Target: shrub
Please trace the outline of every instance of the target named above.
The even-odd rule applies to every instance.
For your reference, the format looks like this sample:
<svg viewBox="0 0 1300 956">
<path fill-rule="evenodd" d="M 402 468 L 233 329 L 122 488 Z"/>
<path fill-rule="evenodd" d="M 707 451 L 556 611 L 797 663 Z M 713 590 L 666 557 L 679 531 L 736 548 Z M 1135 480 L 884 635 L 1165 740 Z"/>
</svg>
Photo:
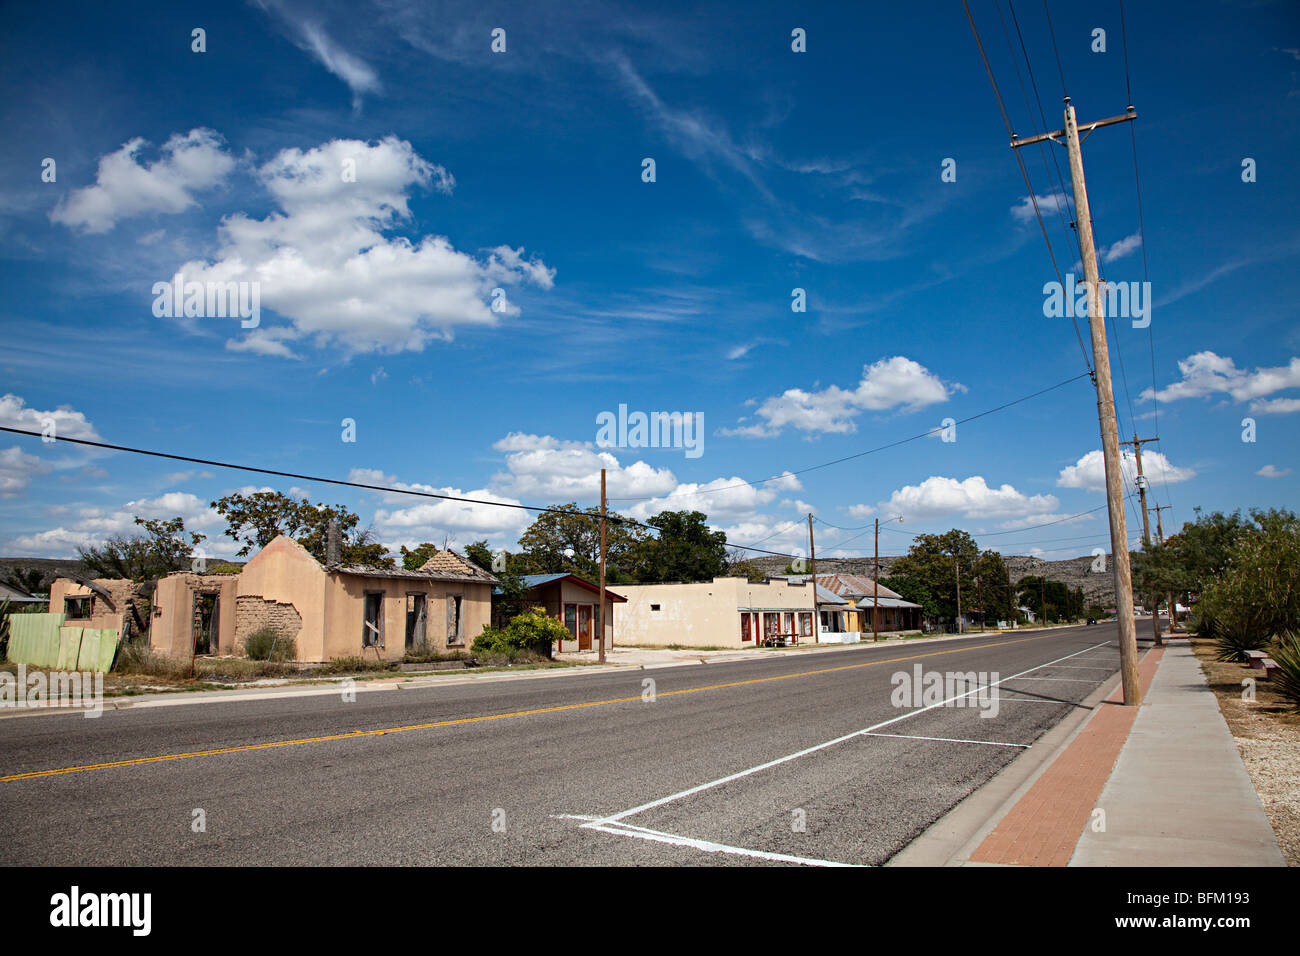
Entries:
<svg viewBox="0 0 1300 956">
<path fill-rule="evenodd" d="M 421 643 L 412 647 L 403 657 L 403 661 L 407 663 L 418 663 L 465 660 L 468 656 L 464 651 L 456 650 L 441 652 L 434 647 L 426 643 Z"/>
<path fill-rule="evenodd" d="M 475 639 L 472 649 L 477 653 L 494 654 L 516 660 L 521 652 L 526 651 L 539 658 L 549 659 L 555 642 L 571 637 L 569 631 L 557 620 L 547 615 L 543 608 L 534 608 L 529 611 L 515 616 L 504 629 L 487 628 Z"/>
<path fill-rule="evenodd" d="M 391 670 L 396 666 L 396 662 L 384 661 L 379 661 L 358 656 L 344 656 L 332 659 L 320 668 L 320 673 L 350 673 L 379 672 Z"/>
<path fill-rule="evenodd" d="M 120 645 L 112 668 L 113 672 L 143 676 L 149 676 L 163 678 L 177 678 L 188 674 L 188 663 L 183 664 L 156 652 L 147 643 L 131 641 Z"/>
<path fill-rule="evenodd" d="M 1274 679 L 1275 686 L 1279 693 L 1293 704 L 1300 711 L 1300 640 L 1294 632 L 1279 636 L 1277 647 L 1272 651 L 1272 656 L 1278 667 L 1278 673 Z"/>
<path fill-rule="evenodd" d="M 249 659 L 268 661 L 288 661 L 297 659 L 296 642 L 294 638 L 285 636 L 274 627 L 265 626 L 249 634 L 243 641 L 244 650 Z"/>
<path fill-rule="evenodd" d="M 1248 609 L 1238 608 L 1220 617 L 1216 617 L 1215 629 L 1215 647 L 1220 661 L 1246 661 L 1246 652 L 1252 650 L 1263 650 L 1270 642 L 1270 633 L 1261 622 L 1260 615 Z"/>
</svg>

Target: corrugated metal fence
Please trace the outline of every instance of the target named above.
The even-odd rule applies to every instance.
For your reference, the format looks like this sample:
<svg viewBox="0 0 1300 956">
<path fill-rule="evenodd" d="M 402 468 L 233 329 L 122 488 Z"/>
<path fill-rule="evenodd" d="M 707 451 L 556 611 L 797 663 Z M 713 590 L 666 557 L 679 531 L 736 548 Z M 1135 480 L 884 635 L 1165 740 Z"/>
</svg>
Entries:
<svg viewBox="0 0 1300 956">
<path fill-rule="evenodd" d="M 81 671 L 106 672 L 112 667 L 117 648 L 119 636 L 117 629 L 99 629 L 65 625 L 66 614 L 47 613 L 43 614 L 17 614 L 9 616 L 10 636 L 7 654 L 9 661 L 67 671 Z"/>
</svg>

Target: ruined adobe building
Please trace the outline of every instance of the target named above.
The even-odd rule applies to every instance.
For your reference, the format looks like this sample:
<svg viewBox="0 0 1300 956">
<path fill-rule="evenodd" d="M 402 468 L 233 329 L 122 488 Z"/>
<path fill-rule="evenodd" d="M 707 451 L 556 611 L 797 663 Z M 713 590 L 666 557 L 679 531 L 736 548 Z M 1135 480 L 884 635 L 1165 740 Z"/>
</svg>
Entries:
<svg viewBox="0 0 1300 956">
<path fill-rule="evenodd" d="M 491 592 L 498 579 L 448 549 L 437 553 L 418 570 L 321 563 L 291 537 L 278 536 L 235 574 L 174 573 L 159 579 L 152 595 L 152 615 L 148 620 L 149 643 L 157 652 L 185 660 L 193 654 L 243 655 L 243 640 L 264 626 L 274 626 L 281 638 L 295 640 L 297 661 L 322 662 L 341 657 L 363 657 L 399 661 L 407 651 L 421 646 L 436 651 L 467 649 L 490 621 Z M 67 595 L 79 597 L 90 588 L 60 579 L 51 590 L 52 608 Z M 95 581 L 105 588 L 134 588 L 129 581 Z M 101 599 L 95 596 L 86 613 L 93 614 Z"/>
</svg>

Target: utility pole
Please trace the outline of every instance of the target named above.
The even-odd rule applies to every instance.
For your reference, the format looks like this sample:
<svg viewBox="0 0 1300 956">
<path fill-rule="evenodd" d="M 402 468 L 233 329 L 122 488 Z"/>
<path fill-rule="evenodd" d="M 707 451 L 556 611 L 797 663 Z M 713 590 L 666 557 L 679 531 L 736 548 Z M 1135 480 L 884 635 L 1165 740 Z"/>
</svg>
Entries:
<svg viewBox="0 0 1300 956">
<path fill-rule="evenodd" d="M 1171 591 L 1168 596 L 1168 602 L 1170 618 L 1170 624 L 1169 629 L 1171 637 L 1173 633 L 1173 627 L 1176 621 L 1176 609 L 1175 596 Z M 1160 543 L 1163 545 L 1165 540 L 1163 530 L 1162 517 L 1160 511 L 1172 509 L 1171 505 L 1156 506 L 1157 516 L 1157 524 Z"/>
<path fill-rule="evenodd" d="M 1075 111 L 1067 95 L 1065 99 L 1064 129 L 1021 140 L 1013 135 L 1012 148 L 1046 140 L 1059 143 L 1064 139 L 1069 157 L 1077 230 L 1086 285 L 1098 413 L 1103 451 L 1118 618 L 1122 684 L 1125 705 L 1136 706 L 1141 702 L 1131 576 L 1117 426 L 1099 273 Z M 1136 119 L 1136 112 L 1130 103 L 1125 114 L 1087 124 L 1087 131 Z M 1064 295 L 1072 295 L 1073 290 L 1062 290 Z"/>
<path fill-rule="evenodd" d="M 1040 610 L 1043 621 L 1043 626 L 1047 626 L 1047 617 L 1045 599 L 1045 575 L 1040 575 Z"/>
<path fill-rule="evenodd" d="M 1144 476 L 1141 449 L 1141 444 L 1159 441 L 1158 437 L 1150 439 L 1140 439 L 1135 431 L 1132 441 L 1120 443 L 1134 446 L 1137 475 L 1136 483 L 1139 491 L 1141 509 L 1143 521 L 1143 534 L 1144 550 L 1149 551 L 1151 544 L 1148 510 L 1146 500 L 1147 481 Z M 1156 597 L 1152 615 L 1152 622 L 1154 642 L 1154 646 L 1162 646 L 1158 610 L 1159 599 Z"/>
<path fill-rule="evenodd" d="M 600 603 L 598 611 L 599 625 L 599 662 L 603 664 L 606 660 L 605 630 L 606 626 L 605 616 L 606 602 L 606 570 L 607 530 L 606 469 L 601 468 L 601 512 L 600 535 Z"/>
<path fill-rule="evenodd" d="M 875 518 L 875 558 L 873 580 L 873 641 L 879 641 L 879 572 L 880 568 L 879 561 L 879 542 L 880 518 Z M 885 519 L 887 523 L 893 521 L 903 522 L 903 516 L 896 515 Z"/>
<path fill-rule="evenodd" d="M 872 618 L 873 642 L 878 642 L 879 638 L 879 587 L 878 583 L 879 575 L 879 518 L 875 518 L 875 559 L 873 579 L 873 611 Z"/>
<path fill-rule="evenodd" d="M 810 553 L 810 562 L 812 593 L 812 602 L 814 629 L 814 637 L 819 637 L 820 629 L 819 607 L 817 597 L 815 545 L 813 529 L 813 515 L 809 513 L 808 518 Z M 796 625 L 796 634 L 798 629 Z M 797 643 L 797 636 L 795 642 Z"/>
<path fill-rule="evenodd" d="M 960 563 L 958 554 L 954 554 L 955 562 L 956 591 L 957 605 L 957 631 L 959 635 L 963 633 L 962 626 L 961 598 L 960 587 Z"/>
</svg>

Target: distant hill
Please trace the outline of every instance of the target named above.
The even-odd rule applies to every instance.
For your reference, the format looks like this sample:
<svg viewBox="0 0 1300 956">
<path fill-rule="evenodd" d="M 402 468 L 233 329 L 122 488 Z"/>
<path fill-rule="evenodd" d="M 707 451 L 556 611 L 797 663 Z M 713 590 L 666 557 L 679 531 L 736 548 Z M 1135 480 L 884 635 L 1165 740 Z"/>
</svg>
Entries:
<svg viewBox="0 0 1300 956">
<path fill-rule="evenodd" d="M 1049 561 L 1030 556 L 1003 555 L 1013 584 L 1026 577 L 1044 575 L 1050 580 L 1060 581 L 1071 589 L 1082 588 L 1087 603 L 1096 603 L 1106 607 L 1113 607 L 1115 602 L 1113 571 L 1108 554 L 1105 573 L 1091 572 L 1093 557 L 1085 556 L 1064 560 Z M 874 560 L 869 558 L 817 558 L 817 573 L 851 573 L 871 576 L 874 570 Z M 781 574 L 789 564 L 789 559 L 763 555 L 750 561 L 768 574 Z M 899 559 L 894 556 L 880 556 L 881 578 L 888 577 L 891 565 Z"/>
<path fill-rule="evenodd" d="M 71 559 L 20 558 L 0 558 L 0 580 L 5 580 L 16 571 L 41 571 L 39 592 L 47 595 L 51 584 L 57 577 L 66 577 L 72 574 L 85 576 L 88 571 L 79 560 Z"/>
</svg>

